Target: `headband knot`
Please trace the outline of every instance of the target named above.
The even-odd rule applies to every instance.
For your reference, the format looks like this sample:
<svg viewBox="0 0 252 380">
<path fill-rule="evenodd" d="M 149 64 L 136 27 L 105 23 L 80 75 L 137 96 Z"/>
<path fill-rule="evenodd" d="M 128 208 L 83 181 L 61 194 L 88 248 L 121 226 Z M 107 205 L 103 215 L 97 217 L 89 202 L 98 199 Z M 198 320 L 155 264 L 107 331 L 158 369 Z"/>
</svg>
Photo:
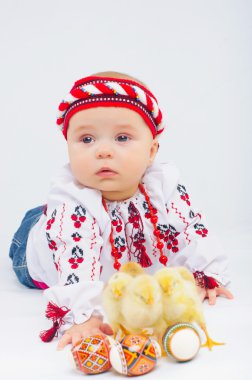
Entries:
<svg viewBox="0 0 252 380">
<path fill-rule="evenodd" d="M 162 123 L 162 114 L 155 96 L 144 86 L 132 80 L 121 78 L 90 76 L 76 81 L 69 94 L 63 99 L 58 108 L 59 112 L 57 119 L 57 123 L 66 139 L 67 139 L 67 131 L 70 118 L 78 111 L 94 107 L 103 106 L 109 106 L 129 108 L 140 114 L 150 129 L 154 138 L 164 130 Z"/>
</svg>

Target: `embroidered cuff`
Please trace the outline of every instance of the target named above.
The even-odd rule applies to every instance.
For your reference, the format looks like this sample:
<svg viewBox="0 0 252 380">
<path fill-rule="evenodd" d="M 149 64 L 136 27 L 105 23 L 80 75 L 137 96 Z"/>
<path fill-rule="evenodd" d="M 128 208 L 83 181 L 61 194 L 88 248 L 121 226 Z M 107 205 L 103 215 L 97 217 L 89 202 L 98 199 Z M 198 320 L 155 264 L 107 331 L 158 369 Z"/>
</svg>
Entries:
<svg viewBox="0 0 252 380">
<path fill-rule="evenodd" d="M 193 273 L 196 283 L 196 285 L 202 288 L 211 289 L 213 289 L 220 286 L 219 282 L 213 278 L 205 275 L 203 271 L 197 271 Z"/>
<path fill-rule="evenodd" d="M 64 306 L 60 307 L 52 302 L 49 302 L 47 306 L 46 313 L 45 312 L 46 318 L 51 320 L 53 324 L 51 328 L 47 330 L 41 331 L 40 336 L 41 340 L 45 342 L 49 342 L 53 340 L 54 337 L 57 337 L 62 334 L 75 323 L 78 324 L 83 323 L 90 319 L 91 315 L 97 318 L 99 318 L 102 322 L 104 317 L 102 313 L 98 308 L 89 310 L 85 313 L 81 313 L 78 317 L 73 318 L 71 310 Z"/>
</svg>

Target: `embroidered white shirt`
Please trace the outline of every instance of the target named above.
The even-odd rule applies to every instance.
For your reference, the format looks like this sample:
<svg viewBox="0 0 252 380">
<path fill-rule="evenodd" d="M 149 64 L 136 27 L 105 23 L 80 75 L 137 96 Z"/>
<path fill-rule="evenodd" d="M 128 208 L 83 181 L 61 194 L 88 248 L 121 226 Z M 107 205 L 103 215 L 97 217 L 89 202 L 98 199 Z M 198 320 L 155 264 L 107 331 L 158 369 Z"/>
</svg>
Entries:
<svg viewBox="0 0 252 380">
<path fill-rule="evenodd" d="M 108 214 L 103 206 L 101 192 L 78 184 L 72 174 L 69 164 L 53 179 L 47 202 L 47 215 L 42 215 L 38 223 L 34 225 L 30 232 L 27 245 L 27 264 L 31 277 L 36 281 L 46 283 L 49 288 L 44 291 L 46 298 L 60 307 L 66 306 L 70 311 L 64 318 L 64 324 L 61 328 L 61 333 L 75 323 L 83 323 L 93 314 L 104 316 L 101 297 L 104 284 L 115 271 L 109 238 L 112 224 L 113 230 L 114 244 L 121 256 L 119 260 L 121 264 L 130 260 L 144 263 L 146 272 L 152 274 L 162 266 L 159 261 L 160 254 L 150 218 L 148 206 L 144 196 L 139 190 L 130 198 L 123 201 L 107 201 Z M 201 271 L 215 279 L 225 286 L 229 283 L 227 268 L 227 258 L 218 240 L 208 231 L 204 216 L 193 208 L 185 187 L 181 182 L 179 172 L 173 163 L 155 163 L 147 169 L 142 182 L 158 217 L 157 226 L 160 232 L 160 239 L 164 244 L 164 253 L 168 258 L 167 265 L 178 266 L 184 265 L 192 272 Z M 141 246 L 145 246 L 147 256 L 141 256 Z"/>
</svg>

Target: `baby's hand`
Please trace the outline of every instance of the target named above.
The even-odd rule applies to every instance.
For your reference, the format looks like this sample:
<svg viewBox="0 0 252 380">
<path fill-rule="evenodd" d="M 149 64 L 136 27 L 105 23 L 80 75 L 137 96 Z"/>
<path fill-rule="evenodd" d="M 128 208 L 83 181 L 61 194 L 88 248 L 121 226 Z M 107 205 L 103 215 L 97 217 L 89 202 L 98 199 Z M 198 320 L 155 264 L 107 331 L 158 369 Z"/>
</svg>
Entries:
<svg viewBox="0 0 252 380">
<path fill-rule="evenodd" d="M 89 320 L 81 324 L 76 324 L 74 325 L 66 331 L 60 340 L 57 347 L 57 350 L 62 350 L 67 344 L 72 343 L 72 345 L 74 345 L 83 338 L 89 336 L 98 334 L 107 335 L 113 335 L 113 331 L 109 324 L 105 323 L 102 322 L 99 318 L 95 317 L 91 317 Z"/>
<path fill-rule="evenodd" d="M 231 292 L 224 287 L 216 287 L 212 289 L 208 289 L 197 286 L 201 300 L 204 301 L 204 299 L 208 298 L 209 300 L 209 305 L 214 305 L 216 302 L 216 297 L 222 295 L 229 299 L 233 299 L 234 298 Z"/>
</svg>

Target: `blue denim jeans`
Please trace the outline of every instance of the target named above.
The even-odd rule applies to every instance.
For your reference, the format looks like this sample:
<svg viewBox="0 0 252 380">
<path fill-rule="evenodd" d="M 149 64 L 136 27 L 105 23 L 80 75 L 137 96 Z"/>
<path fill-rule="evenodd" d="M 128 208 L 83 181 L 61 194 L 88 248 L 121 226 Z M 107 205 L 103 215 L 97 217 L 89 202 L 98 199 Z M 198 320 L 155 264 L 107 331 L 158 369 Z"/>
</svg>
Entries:
<svg viewBox="0 0 252 380">
<path fill-rule="evenodd" d="M 18 229 L 14 235 L 10 248 L 9 252 L 9 256 L 12 260 L 13 269 L 18 279 L 21 283 L 27 287 L 32 288 L 38 288 L 33 282 L 31 277 L 28 271 L 26 257 L 26 249 L 28 237 L 29 233 L 31 229 L 38 221 L 43 213 L 45 209 L 45 205 L 30 209 L 32 210 L 27 211 Z"/>
</svg>

